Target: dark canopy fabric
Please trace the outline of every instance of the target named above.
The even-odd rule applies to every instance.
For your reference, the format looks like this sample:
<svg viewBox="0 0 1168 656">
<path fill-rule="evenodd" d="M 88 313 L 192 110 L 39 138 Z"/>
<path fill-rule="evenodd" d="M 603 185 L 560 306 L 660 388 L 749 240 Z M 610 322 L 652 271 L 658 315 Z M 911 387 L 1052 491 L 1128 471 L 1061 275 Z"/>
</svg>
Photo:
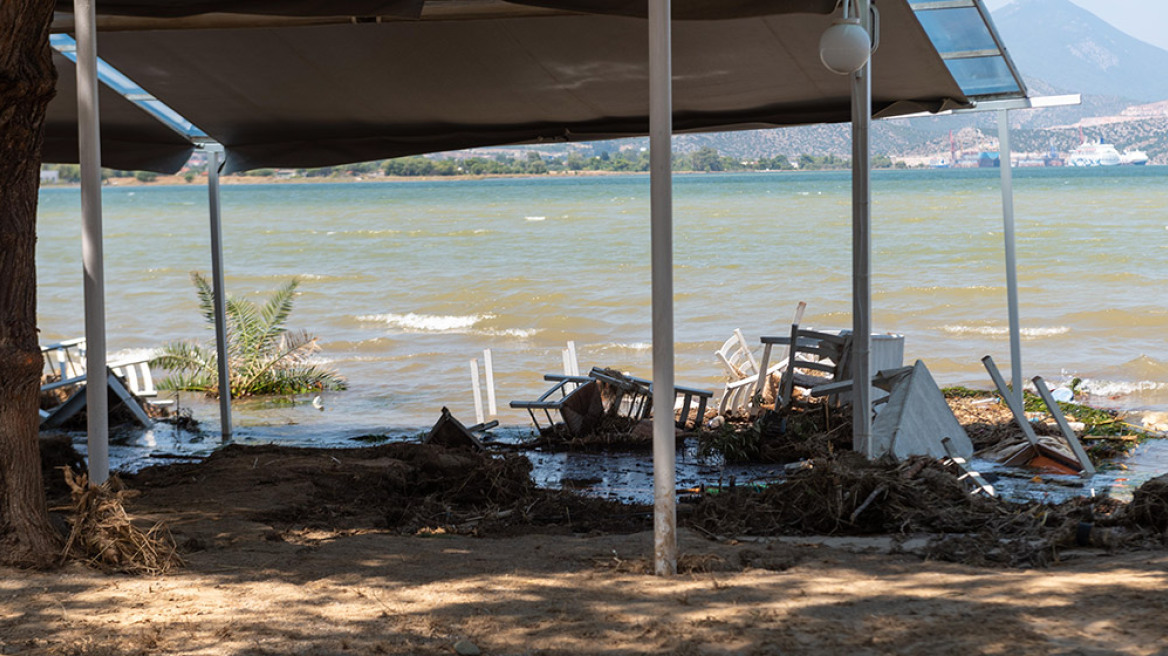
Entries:
<svg viewBox="0 0 1168 656">
<path fill-rule="evenodd" d="M 306 0 L 99 0 L 99 55 L 228 149 L 228 171 L 267 167 L 311 167 L 489 145 L 591 140 L 642 135 L 648 132 L 648 45 L 643 0 L 338 0 L 329 3 Z M 849 78 L 828 72 L 819 61 L 818 39 L 831 22 L 834 0 L 674 0 L 673 52 L 675 129 L 679 132 L 760 128 L 850 120 Z M 879 0 L 882 34 L 873 69 L 873 112 L 878 117 L 966 106 L 968 102 L 905 0 Z M 110 167 L 173 170 L 181 137 L 160 126 L 147 126 L 151 118 L 123 101 L 107 102 L 103 93 L 103 162 Z M 49 152 L 60 162 L 76 150 L 75 107 L 71 97 L 72 65 L 62 67 L 62 91 L 53 104 Z M 246 12 L 186 15 L 201 10 Z M 419 19 L 406 16 L 420 7 Z"/>
<path fill-rule="evenodd" d="M 457 20 L 458 12 L 447 11 L 441 20 L 363 22 L 288 27 L 111 31 L 99 34 L 99 54 L 227 148 L 229 171 L 261 167 L 311 167 L 487 145 L 591 140 L 648 133 L 647 25 L 642 19 L 598 14 L 515 15 Z M 828 72 L 819 61 L 818 39 L 832 18 L 820 13 L 779 14 L 674 23 L 674 128 L 679 131 L 722 130 L 847 121 L 851 116 L 848 78 Z M 882 37 L 873 68 L 874 114 L 888 116 L 964 105 L 967 101 L 904 0 L 881 0 Z M 566 5 L 609 12 L 637 4 L 615 0 L 569 0 Z M 775 8 L 811 8 L 810 0 L 769 3 Z M 737 11 L 756 2 L 738 0 L 724 5 Z M 459 3 L 472 16 L 478 2 Z M 691 7 L 712 6 L 710 0 L 693 0 Z"/>
<path fill-rule="evenodd" d="M 179 170 L 189 158 L 193 148 L 190 142 L 123 97 L 102 85 L 98 101 L 101 114 L 101 148 L 103 165 L 111 168 L 127 170 L 151 170 L 164 173 L 172 173 Z M 78 163 L 78 132 L 76 76 L 74 64 L 59 53 L 54 52 L 54 63 L 58 71 L 57 94 L 47 107 L 46 131 L 41 160 L 48 163 Z"/>
<path fill-rule="evenodd" d="M 672 17 L 677 20 L 712 20 L 793 13 L 811 13 L 830 14 L 835 8 L 838 0 L 675 0 L 671 5 Z M 511 3 L 586 13 L 638 17 L 647 18 L 647 0 L 510 0 Z"/>
<path fill-rule="evenodd" d="M 126 16 L 171 17 L 189 16 L 214 12 L 241 14 L 296 16 L 389 16 L 418 17 L 425 0 L 97 0 L 95 6 L 99 14 Z M 73 0 L 57 0 L 56 7 L 58 12 L 69 13 L 73 12 Z"/>
<path fill-rule="evenodd" d="M 501 0 L 469 2 L 462 0 L 96 0 L 97 13 L 111 16 L 163 17 L 170 18 L 219 13 L 298 17 L 310 16 L 381 17 L 420 18 L 425 7 L 440 9 L 445 6 L 459 12 L 468 9 L 467 5 L 526 5 L 570 12 L 645 17 L 647 13 L 647 0 Z M 835 8 L 838 0 L 675 0 L 672 4 L 673 18 L 678 19 L 716 19 L 809 12 L 827 14 Z M 57 12 L 72 13 L 73 0 L 57 0 Z"/>
</svg>

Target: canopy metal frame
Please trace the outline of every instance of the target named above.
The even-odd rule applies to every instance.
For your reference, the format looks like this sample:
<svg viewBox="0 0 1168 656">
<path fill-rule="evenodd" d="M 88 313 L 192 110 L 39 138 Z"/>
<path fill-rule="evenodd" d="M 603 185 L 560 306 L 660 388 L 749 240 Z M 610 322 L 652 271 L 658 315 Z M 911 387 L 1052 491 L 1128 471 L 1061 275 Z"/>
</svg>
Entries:
<svg viewBox="0 0 1168 656">
<path fill-rule="evenodd" d="M 219 187 L 222 146 L 207 139 L 205 134 L 157 99 L 144 92 L 97 56 L 96 14 L 93 0 L 74 0 L 76 41 L 56 39 L 52 46 L 76 64 L 78 114 L 78 135 L 82 212 L 82 250 L 86 348 L 86 369 L 89 378 L 107 375 L 107 336 L 105 316 L 103 221 L 101 194 L 101 130 L 98 91 L 104 84 L 194 145 L 208 152 L 208 182 L 216 345 L 220 386 L 220 418 L 222 439 L 229 440 L 232 434 L 230 377 L 227 353 L 225 309 L 225 288 L 222 257 L 221 201 Z M 86 387 L 88 468 L 90 480 L 96 485 L 109 479 L 109 444 L 108 397 L 105 385 L 90 380 Z"/>
</svg>

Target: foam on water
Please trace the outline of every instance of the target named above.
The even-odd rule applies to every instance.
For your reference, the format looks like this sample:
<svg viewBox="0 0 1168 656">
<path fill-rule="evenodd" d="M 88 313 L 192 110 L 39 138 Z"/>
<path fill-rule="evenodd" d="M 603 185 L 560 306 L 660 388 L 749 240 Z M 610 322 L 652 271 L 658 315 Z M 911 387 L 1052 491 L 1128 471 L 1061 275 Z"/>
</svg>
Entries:
<svg viewBox="0 0 1168 656">
<path fill-rule="evenodd" d="M 991 326 L 946 325 L 941 328 L 947 333 L 957 335 L 976 335 L 994 337 L 1009 337 L 1009 327 Z M 1071 328 L 1066 326 L 1021 328 L 1019 332 L 1023 338 L 1037 339 L 1058 336 L 1071 332 Z"/>
<path fill-rule="evenodd" d="M 597 348 L 602 351 L 609 350 L 649 351 L 652 347 L 651 343 L 643 342 L 621 343 L 614 342 L 597 345 Z"/>
<path fill-rule="evenodd" d="M 410 332 L 465 332 L 484 320 L 494 319 L 494 315 L 433 315 L 410 313 L 406 314 L 386 314 L 362 315 L 357 317 L 358 321 L 381 323 Z"/>
<path fill-rule="evenodd" d="M 1138 381 L 1118 381 L 1087 378 L 1081 380 L 1080 388 L 1083 392 L 1094 396 L 1107 397 L 1120 397 L 1152 391 L 1168 390 L 1168 383 L 1148 380 Z"/>
<path fill-rule="evenodd" d="M 157 348 L 132 348 L 128 349 L 123 349 L 107 354 L 107 361 L 115 363 L 118 362 L 135 362 L 144 360 L 148 360 L 156 356 L 159 351 Z"/>
</svg>

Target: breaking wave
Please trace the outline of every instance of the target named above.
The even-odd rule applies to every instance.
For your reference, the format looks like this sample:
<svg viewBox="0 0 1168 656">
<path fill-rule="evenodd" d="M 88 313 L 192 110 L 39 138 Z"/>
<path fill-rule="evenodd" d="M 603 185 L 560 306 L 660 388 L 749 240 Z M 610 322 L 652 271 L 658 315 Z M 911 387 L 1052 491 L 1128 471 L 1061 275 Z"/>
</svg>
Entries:
<svg viewBox="0 0 1168 656">
<path fill-rule="evenodd" d="M 942 329 L 947 333 L 955 335 L 977 335 L 991 337 L 1009 337 L 1009 327 L 989 326 L 945 325 Z M 1071 331 L 1070 327 L 1064 326 L 1023 328 L 1019 331 L 1022 337 L 1035 339 L 1051 337 L 1066 334 Z"/>
<path fill-rule="evenodd" d="M 412 332 L 466 332 L 482 321 L 494 318 L 494 315 L 432 315 L 410 313 L 406 314 L 387 314 L 365 315 L 359 316 L 358 320 L 367 322 L 384 323 L 392 327 Z"/>
<path fill-rule="evenodd" d="M 1080 386 L 1082 391 L 1091 395 L 1105 397 L 1117 397 L 1168 389 L 1168 383 L 1146 380 L 1136 382 L 1089 379 L 1082 379 Z"/>
<path fill-rule="evenodd" d="M 482 322 L 495 319 L 495 315 L 490 314 L 468 315 L 432 315 L 412 313 L 402 314 L 388 314 L 362 315 L 356 318 L 364 322 L 382 323 L 405 332 L 418 333 L 476 334 L 492 336 L 504 336 L 520 338 L 528 338 L 537 333 L 538 329 L 495 329 L 478 327 Z"/>
</svg>

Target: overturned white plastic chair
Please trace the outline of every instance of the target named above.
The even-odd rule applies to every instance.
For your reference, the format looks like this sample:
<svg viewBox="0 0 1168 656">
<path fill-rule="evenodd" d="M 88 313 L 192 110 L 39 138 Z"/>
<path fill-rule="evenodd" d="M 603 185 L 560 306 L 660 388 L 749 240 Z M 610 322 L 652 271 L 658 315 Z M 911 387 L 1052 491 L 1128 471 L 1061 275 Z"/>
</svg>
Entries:
<svg viewBox="0 0 1168 656">
<path fill-rule="evenodd" d="M 758 365 L 751 350 L 740 329 L 735 329 L 730 337 L 714 354 L 726 371 L 731 380 L 740 380 L 745 378 L 757 376 L 758 370 Z"/>
<path fill-rule="evenodd" d="M 767 379 L 784 368 L 785 360 L 768 367 L 764 376 L 760 376 L 758 363 L 740 329 L 735 329 L 733 334 L 714 354 L 727 373 L 727 381 L 718 405 L 718 414 L 725 416 L 749 416 L 758 410 L 760 397 L 765 392 Z"/>
<path fill-rule="evenodd" d="M 718 414 L 725 417 L 748 416 L 753 412 L 755 392 L 757 385 L 757 374 L 755 376 L 734 381 L 727 381 L 718 405 Z"/>
<path fill-rule="evenodd" d="M 45 429 L 58 428 L 88 406 L 86 388 L 89 383 L 88 376 L 83 374 L 77 377 L 43 385 L 42 392 L 64 387 L 72 387 L 72 391 L 63 403 L 47 411 L 40 410 L 40 428 Z M 119 401 L 127 409 L 134 420 L 144 427 L 149 427 L 153 422 L 145 410 L 140 399 L 128 390 L 120 375 L 114 373 L 112 368 L 107 368 L 106 385 L 111 396 Z"/>
<path fill-rule="evenodd" d="M 127 389 L 138 397 L 147 398 L 157 397 L 158 393 L 154 383 L 148 359 L 141 359 L 137 360 L 116 362 L 108 365 L 113 372 L 125 381 Z"/>
</svg>

